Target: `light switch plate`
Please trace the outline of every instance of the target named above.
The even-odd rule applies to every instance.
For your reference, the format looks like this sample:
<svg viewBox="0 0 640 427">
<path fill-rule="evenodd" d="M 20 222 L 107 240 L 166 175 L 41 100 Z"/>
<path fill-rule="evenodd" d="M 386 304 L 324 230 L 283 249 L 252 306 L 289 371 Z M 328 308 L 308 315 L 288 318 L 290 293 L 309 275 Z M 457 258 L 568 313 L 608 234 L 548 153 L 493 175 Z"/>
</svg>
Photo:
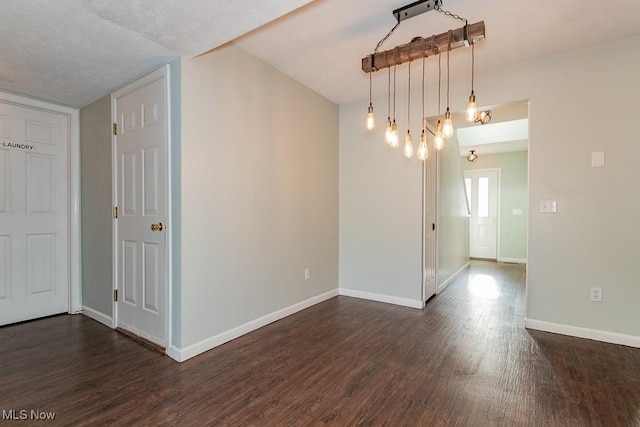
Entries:
<svg viewBox="0 0 640 427">
<path fill-rule="evenodd" d="M 540 206 L 540 212 L 543 213 L 557 213 L 557 201 L 555 200 L 542 200 Z"/>
<path fill-rule="evenodd" d="M 605 165 L 605 152 L 592 152 L 592 157 L 591 166 L 594 167 L 604 167 Z"/>
</svg>

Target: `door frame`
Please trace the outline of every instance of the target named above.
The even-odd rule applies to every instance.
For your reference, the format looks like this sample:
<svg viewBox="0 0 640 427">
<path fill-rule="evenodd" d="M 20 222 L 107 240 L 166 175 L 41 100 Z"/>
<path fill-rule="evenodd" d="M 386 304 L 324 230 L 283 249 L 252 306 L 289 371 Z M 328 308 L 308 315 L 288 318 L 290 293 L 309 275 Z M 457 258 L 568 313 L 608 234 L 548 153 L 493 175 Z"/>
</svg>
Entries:
<svg viewBox="0 0 640 427">
<path fill-rule="evenodd" d="M 172 342 L 171 332 L 172 316 L 172 297 L 173 292 L 172 279 L 172 237 L 173 215 L 171 207 L 173 178 L 172 173 L 172 149 L 171 102 L 170 65 L 166 64 L 160 68 L 145 75 L 111 94 L 111 117 L 112 123 L 116 123 L 116 99 L 126 95 L 148 84 L 161 78 L 165 79 L 166 124 L 167 140 L 165 156 L 166 160 L 166 186 L 165 191 L 166 197 L 165 206 L 167 215 L 166 220 L 167 233 L 165 279 L 165 301 L 166 319 L 165 324 L 166 342 L 165 353 L 168 353 Z M 118 288 L 118 258 L 119 254 L 118 247 L 118 234 L 117 221 L 112 219 L 112 247 L 113 259 L 112 271 L 113 276 L 112 291 L 115 292 Z M 112 133 L 112 180 L 112 206 L 117 206 L 117 141 L 116 136 Z M 119 319 L 117 302 L 112 297 L 112 328 L 117 328 Z"/>
<path fill-rule="evenodd" d="M 68 277 L 69 281 L 67 285 L 69 306 L 68 314 L 77 314 L 82 312 L 81 285 L 81 214 L 80 209 L 81 205 L 80 194 L 80 139 L 79 110 L 48 102 L 0 91 L 0 102 L 21 107 L 67 116 L 68 120 L 67 170 L 68 210 L 68 230 L 67 234 L 68 248 Z"/>
<path fill-rule="evenodd" d="M 440 156 L 438 150 L 434 150 L 431 154 L 436 156 L 435 161 L 436 175 L 435 192 L 436 207 L 435 214 L 435 273 L 436 287 L 434 295 L 438 295 L 441 290 L 438 282 L 439 262 L 439 215 L 440 193 Z M 425 264 L 426 242 L 425 234 L 426 230 L 425 212 L 426 194 L 425 180 L 426 168 L 426 162 L 423 162 L 422 167 L 422 234 L 421 255 L 422 287 L 421 285 L 422 294 L 421 298 L 422 302 L 422 308 L 426 307 L 425 295 L 426 297 Z"/>
<path fill-rule="evenodd" d="M 496 212 L 496 261 L 500 261 L 501 249 L 500 243 L 501 217 L 501 179 L 502 175 L 501 172 L 501 168 L 497 167 L 497 168 L 468 169 L 463 169 L 463 177 L 466 178 L 466 173 L 469 172 L 496 172 L 497 177 L 496 184 L 497 187 L 496 192 L 496 205 L 497 203 Z M 470 211 L 472 211 L 471 205 L 469 203 Z"/>
</svg>

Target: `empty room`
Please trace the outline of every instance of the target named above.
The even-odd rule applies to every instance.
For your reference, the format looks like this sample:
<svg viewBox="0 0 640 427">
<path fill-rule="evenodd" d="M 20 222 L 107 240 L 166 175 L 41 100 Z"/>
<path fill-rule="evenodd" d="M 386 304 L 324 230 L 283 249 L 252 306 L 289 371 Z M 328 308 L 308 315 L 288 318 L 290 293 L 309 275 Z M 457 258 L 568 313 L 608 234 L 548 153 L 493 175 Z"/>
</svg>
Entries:
<svg viewBox="0 0 640 427">
<path fill-rule="evenodd" d="M 59 0 L 54 2 L 1 0 L 4 12 L 0 17 L 0 305 L 0 425 L 283 425 L 640 426 L 640 278 L 633 267 L 640 252 L 638 178 L 640 122 L 635 117 L 640 84 L 640 7 L 635 0 L 542 2 L 436 0 L 154 1 Z"/>
</svg>

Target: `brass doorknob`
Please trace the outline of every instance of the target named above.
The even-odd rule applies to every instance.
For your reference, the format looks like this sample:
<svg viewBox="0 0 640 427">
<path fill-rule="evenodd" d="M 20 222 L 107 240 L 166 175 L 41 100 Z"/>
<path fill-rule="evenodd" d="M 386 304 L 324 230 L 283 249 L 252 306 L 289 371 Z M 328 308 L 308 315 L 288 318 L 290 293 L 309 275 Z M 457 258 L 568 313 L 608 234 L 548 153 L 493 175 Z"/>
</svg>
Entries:
<svg viewBox="0 0 640 427">
<path fill-rule="evenodd" d="M 151 224 L 151 230 L 154 231 L 162 231 L 163 229 L 163 224 L 160 222 L 161 223 L 157 223 Z"/>
</svg>

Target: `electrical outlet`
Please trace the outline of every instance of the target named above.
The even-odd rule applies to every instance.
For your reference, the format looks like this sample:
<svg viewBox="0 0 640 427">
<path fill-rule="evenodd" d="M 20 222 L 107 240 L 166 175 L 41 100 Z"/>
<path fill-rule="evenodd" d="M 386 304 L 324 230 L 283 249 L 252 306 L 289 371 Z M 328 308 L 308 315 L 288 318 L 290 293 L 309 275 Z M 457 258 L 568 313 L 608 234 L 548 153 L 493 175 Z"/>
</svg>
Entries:
<svg viewBox="0 0 640 427">
<path fill-rule="evenodd" d="M 309 280 L 310 278 L 310 270 L 311 269 L 307 268 L 304 270 L 304 274 L 305 280 Z"/>
<path fill-rule="evenodd" d="M 603 300 L 602 292 L 602 288 L 592 287 L 591 290 L 590 297 L 591 301 L 596 302 L 602 302 Z"/>
</svg>

